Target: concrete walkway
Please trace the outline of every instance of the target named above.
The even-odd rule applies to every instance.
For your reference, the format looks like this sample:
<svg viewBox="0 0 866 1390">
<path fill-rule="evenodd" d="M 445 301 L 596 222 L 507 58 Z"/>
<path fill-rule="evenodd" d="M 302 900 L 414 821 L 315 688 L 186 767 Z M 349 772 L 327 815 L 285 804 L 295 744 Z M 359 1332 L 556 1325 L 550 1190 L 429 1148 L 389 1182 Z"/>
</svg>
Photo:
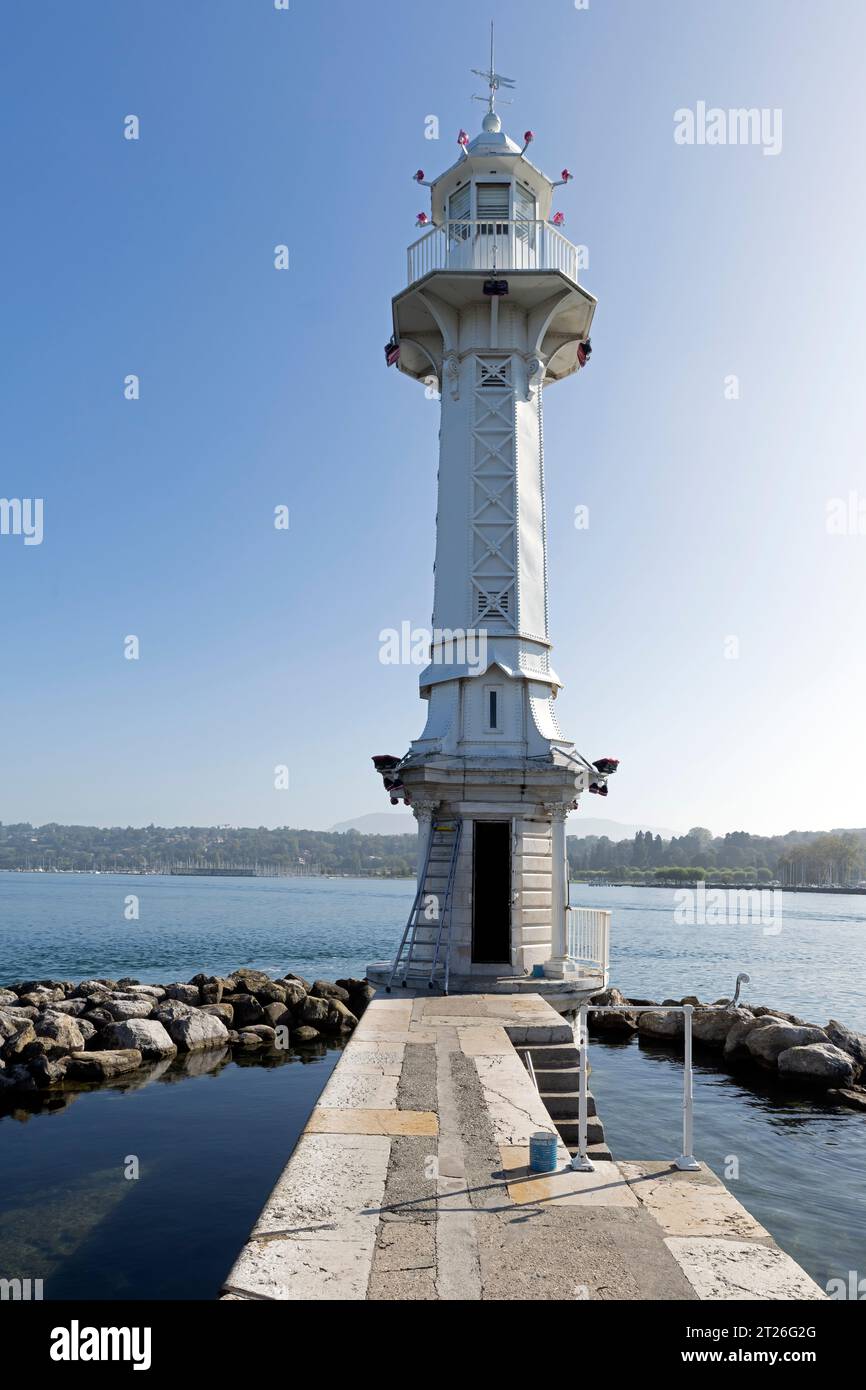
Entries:
<svg viewBox="0 0 866 1390">
<path fill-rule="evenodd" d="M 443 998 L 402 993 L 375 997 L 359 1024 L 225 1284 L 224 1298 L 281 1300 L 674 1299 L 819 1299 L 825 1295 L 707 1168 L 684 1174 L 665 1162 L 596 1161 L 595 1173 L 566 1171 L 569 1155 L 559 1143 L 561 1172 L 540 1178 L 528 1171 L 529 1137 L 538 1128 L 557 1133 L 514 1046 L 572 1041 L 571 1027 L 539 996 L 472 995 Z"/>
</svg>

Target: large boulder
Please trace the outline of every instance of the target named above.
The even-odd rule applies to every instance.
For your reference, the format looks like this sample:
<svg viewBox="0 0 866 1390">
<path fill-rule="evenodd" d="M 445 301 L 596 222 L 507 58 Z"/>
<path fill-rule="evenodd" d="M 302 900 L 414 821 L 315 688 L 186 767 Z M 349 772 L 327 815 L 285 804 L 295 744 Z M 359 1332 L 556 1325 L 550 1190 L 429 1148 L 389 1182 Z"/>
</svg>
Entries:
<svg viewBox="0 0 866 1390">
<path fill-rule="evenodd" d="M 800 1081 L 825 1087 L 847 1087 L 852 1083 L 858 1072 L 857 1064 L 849 1053 L 830 1043 L 817 1042 L 804 1045 L 795 1045 L 778 1054 L 777 1063 L 780 1076 L 790 1081 Z"/>
<path fill-rule="evenodd" d="M 847 1053 L 852 1057 L 860 1070 L 866 1067 L 866 1035 L 856 1032 L 845 1025 L 840 1023 L 834 1019 L 830 1019 L 825 1030 L 830 1041 L 833 1045 Z"/>
<path fill-rule="evenodd" d="M 264 1017 L 263 1005 L 252 995 L 248 993 L 235 993 L 225 1000 L 230 1003 L 234 1013 L 233 1025 L 237 1030 L 263 1021 Z"/>
<path fill-rule="evenodd" d="M 317 1029 L 309 1025 L 302 1025 L 299 1027 L 291 1030 L 291 1042 L 294 1044 L 303 1044 L 316 1041 L 320 1035 Z"/>
<path fill-rule="evenodd" d="M 252 969 L 243 968 L 234 972 L 229 981 L 233 993 L 257 994 L 259 989 L 264 989 L 273 983 L 270 977 L 264 972 Z"/>
<path fill-rule="evenodd" d="M 38 1089 L 46 1089 L 53 1086 L 62 1084 L 65 1078 L 68 1067 L 68 1058 L 64 1056 L 53 1058 L 45 1054 L 33 1057 L 27 1064 L 28 1071 Z"/>
<path fill-rule="evenodd" d="M 308 992 L 299 981 L 295 980 L 279 981 L 285 991 L 285 1004 L 288 1009 L 296 1009 L 301 1002 L 307 997 Z"/>
<path fill-rule="evenodd" d="M 288 971 L 284 976 L 280 978 L 280 983 L 295 983 L 300 985 L 303 989 L 305 994 L 310 992 L 311 988 L 311 984 L 303 978 Z"/>
<path fill-rule="evenodd" d="M 692 1017 L 692 1029 L 694 1040 L 710 1047 L 723 1047 L 734 1024 L 753 1017 L 746 1009 L 707 1007 L 696 1009 Z"/>
<path fill-rule="evenodd" d="M 826 1043 L 828 1039 L 823 1029 L 803 1026 L 782 1022 L 755 1029 L 750 1032 L 746 1040 L 746 1047 L 751 1057 L 762 1065 L 768 1067 L 775 1067 L 781 1052 L 815 1043 Z"/>
<path fill-rule="evenodd" d="M 773 1016 L 756 1017 L 749 1011 L 742 1011 L 745 1016 L 734 1022 L 731 1027 L 724 1044 L 724 1057 L 727 1062 L 733 1063 L 751 1060 L 747 1044 L 750 1034 L 755 1030 L 781 1023 L 782 1020 Z"/>
<path fill-rule="evenodd" d="M 329 1001 L 328 1012 L 323 1027 L 330 1033 L 352 1032 L 358 1023 L 358 1019 L 341 1000 L 334 998 Z"/>
<path fill-rule="evenodd" d="M 87 980 L 78 984 L 74 992 L 75 997 L 82 997 L 91 998 L 95 996 L 107 996 L 112 990 L 116 991 L 118 987 L 116 982 L 101 980 Z"/>
<path fill-rule="evenodd" d="M 337 999 L 347 1004 L 350 998 L 349 991 L 339 985 L 323 980 L 317 980 L 313 982 L 309 993 L 317 997 Z"/>
<path fill-rule="evenodd" d="M 154 1002 L 149 1000 L 123 999 L 110 999 L 105 1002 L 104 1009 L 114 1020 L 121 1021 L 137 1018 L 142 1019 L 148 1018 L 152 1014 L 154 1007 Z"/>
<path fill-rule="evenodd" d="M 141 1054 L 136 1048 L 122 1050 L 108 1050 L 73 1053 L 68 1060 L 67 1076 L 84 1081 L 96 1081 L 107 1080 L 140 1067 L 142 1062 Z"/>
<path fill-rule="evenodd" d="M 219 1004 L 222 998 L 225 987 L 224 980 L 217 978 L 203 980 L 199 985 L 201 996 L 202 1004 Z"/>
<path fill-rule="evenodd" d="M 150 999 L 157 1001 L 165 997 L 166 990 L 161 986 L 136 984 L 127 987 L 124 992 L 137 998 L 141 998 L 146 1000 Z"/>
<path fill-rule="evenodd" d="M 176 1055 L 177 1047 L 161 1022 L 155 1019 L 131 1018 L 110 1025 L 103 1029 L 100 1036 L 101 1046 L 107 1050 L 122 1050 L 137 1049 L 145 1059 L 157 1059 Z"/>
<path fill-rule="evenodd" d="M 633 1034 L 638 1028 L 638 1015 L 626 1011 L 629 1001 L 617 988 L 611 987 L 593 996 L 591 1003 L 600 1007 L 615 1007 L 618 1011 L 611 1013 L 601 1013 L 594 1009 L 589 1010 L 587 1016 L 587 1028 L 594 1034 L 606 1034 L 614 1036 L 623 1036 Z"/>
<path fill-rule="evenodd" d="M 328 1017 L 329 1007 L 329 1001 L 322 998 L 307 995 L 297 1010 L 298 1016 L 302 1023 L 318 1028 L 324 1026 Z"/>
<path fill-rule="evenodd" d="M 264 1014 L 263 1023 L 274 1028 L 284 1022 L 288 1025 L 291 1021 L 292 1013 L 283 1002 L 273 1002 L 265 1005 L 263 1012 Z"/>
<path fill-rule="evenodd" d="M 177 1000 L 193 1006 L 198 1005 L 201 1000 L 200 991 L 197 985 L 177 982 L 165 986 L 165 997 Z"/>
<path fill-rule="evenodd" d="M 231 1004 L 226 1002 L 222 1003 L 204 1004 L 200 1007 L 200 1012 L 207 1014 L 220 1019 L 228 1028 L 232 1028 L 234 1011 Z"/>
<path fill-rule="evenodd" d="M 36 1035 L 34 1026 L 30 1019 L 23 1019 L 18 1022 L 18 1027 L 13 1027 L 9 1033 L 0 1040 L 0 1057 L 9 1062 L 15 1063 L 28 1045 L 34 1041 Z"/>
<path fill-rule="evenodd" d="M 225 1045 L 228 1041 L 228 1030 L 221 1019 L 185 1004 L 181 1001 L 167 1000 L 158 1006 L 154 1016 L 163 1026 L 180 1051 L 193 1051 Z"/>
<path fill-rule="evenodd" d="M 0 1010 L 6 1005 L 17 1005 L 18 1001 L 18 997 L 13 991 L 5 989 L 0 989 Z"/>
<path fill-rule="evenodd" d="M 98 1030 L 94 1023 L 88 1018 L 76 1018 L 77 1026 L 84 1040 L 86 1049 L 90 1040 L 96 1036 Z"/>
<path fill-rule="evenodd" d="M 638 1028 L 640 1036 L 662 1040 L 678 1039 L 684 1036 L 684 1021 L 682 1013 L 665 1010 L 659 1010 L 638 1014 Z"/>
<path fill-rule="evenodd" d="M 49 1040 L 52 1046 L 46 1049 L 53 1057 L 84 1050 L 85 1040 L 75 1019 L 61 1013 L 50 1012 L 43 1015 L 34 1025 L 37 1036 Z"/>
<path fill-rule="evenodd" d="M 83 1014 L 87 1008 L 87 1001 L 80 998 L 64 999 L 51 1003 L 51 1011 L 59 1013 L 64 1013 L 73 1017 L 77 1017 Z"/>
</svg>

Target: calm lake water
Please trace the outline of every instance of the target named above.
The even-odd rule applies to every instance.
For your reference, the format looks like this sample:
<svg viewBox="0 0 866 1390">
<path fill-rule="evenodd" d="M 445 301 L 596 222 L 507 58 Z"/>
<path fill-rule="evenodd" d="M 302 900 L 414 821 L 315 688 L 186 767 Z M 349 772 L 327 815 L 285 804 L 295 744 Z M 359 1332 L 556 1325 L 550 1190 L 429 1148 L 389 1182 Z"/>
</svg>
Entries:
<svg viewBox="0 0 866 1390">
<path fill-rule="evenodd" d="M 177 1064 L 129 1086 L 83 1092 L 54 1109 L 18 1110 L 0 1118 L 0 1277 L 44 1278 L 46 1298 L 214 1297 L 340 1053 L 320 1045 L 272 1059 L 195 1059 L 213 1071 L 191 1075 Z M 329 978 L 363 974 L 366 962 L 390 955 L 413 894 L 408 881 L 195 879 L 0 874 L 0 984 L 26 978 L 136 977 L 144 982 L 184 980 L 200 970 L 221 974 L 243 966 Z M 752 975 L 744 997 L 824 1023 L 830 1015 L 866 1031 L 866 898 L 783 894 L 782 932 L 765 936 L 760 926 L 679 926 L 674 920 L 674 890 L 593 888 L 572 884 L 571 902 L 614 911 L 611 978 L 628 994 L 659 999 L 693 993 L 706 1000 L 729 994 L 740 969 Z M 782 1245 L 820 1281 L 866 1271 L 866 1115 L 834 1108 L 763 1081 L 724 1073 L 699 1060 L 695 1078 L 695 1147 Z M 593 1086 L 614 1154 L 620 1158 L 667 1158 L 679 1152 L 681 1068 L 674 1054 L 633 1040 L 623 1045 L 592 1042 Z M 139 1160 L 140 1178 L 124 1178 L 124 1163 L 133 1154 Z M 124 917 L 129 894 L 139 897 L 137 921 Z"/>
</svg>

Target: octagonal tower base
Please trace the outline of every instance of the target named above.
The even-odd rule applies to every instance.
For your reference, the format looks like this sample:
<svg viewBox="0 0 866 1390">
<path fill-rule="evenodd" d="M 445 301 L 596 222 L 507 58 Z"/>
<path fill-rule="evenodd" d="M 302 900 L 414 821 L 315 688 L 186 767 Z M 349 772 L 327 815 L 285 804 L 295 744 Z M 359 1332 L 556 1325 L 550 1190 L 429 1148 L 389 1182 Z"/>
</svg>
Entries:
<svg viewBox="0 0 866 1390">
<path fill-rule="evenodd" d="M 519 760 L 509 757 L 473 760 L 436 754 L 407 760 L 401 767 L 402 779 L 419 826 L 419 888 L 435 895 L 439 888 L 428 875 L 428 886 L 421 882 L 428 839 L 436 821 L 454 819 L 461 822 L 460 840 L 446 922 L 450 945 L 449 993 L 538 992 L 560 1010 L 574 1009 L 581 1001 L 605 987 L 605 962 L 576 965 L 568 959 L 566 924 L 568 885 L 565 832 L 567 815 L 585 784 L 585 771 L 563 750 L 554 748 L 547 757 Z M 388 984 L 392 962 L 373 962 L 367 968 L 368 979 L 379 985 Z"/>
</svg>

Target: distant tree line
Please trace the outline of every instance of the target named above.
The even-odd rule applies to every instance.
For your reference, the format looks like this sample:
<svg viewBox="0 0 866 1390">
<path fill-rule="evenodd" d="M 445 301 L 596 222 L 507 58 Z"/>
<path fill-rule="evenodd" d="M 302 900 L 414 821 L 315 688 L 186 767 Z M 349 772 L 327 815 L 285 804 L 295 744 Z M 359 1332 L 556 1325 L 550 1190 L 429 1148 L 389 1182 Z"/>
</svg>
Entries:
<svg viewBox="0 0 866 1390">
<path fill-rule="evenodd" d="M 723 882 L 777 882 L 789 886 L 852 886 L 866 877 L 866 830 L 835 831 L 831 833 L 794 831 L 782 836 L 758 836 L 739 831 L 716 837 L 704 827 L 695 827 L 683 836 L 663 840 L 660 835 L 638 831 L 633 839 L 614 841 L 603 835 L 568 839 L 568 859 L 572 877 L 612 877 L 640 881 L 680 881 L 708 878 Z"/>
<path fill-rule="evenodd" d="M 69 869 L 111 871 L 164 871 L 172 867 L 253 867 L 291 874 L 409 877 L 415 873 L 417 845 L 415 835 L 368 835 L 357 831 L 327 832 L 289 828 L 179 827 L 102 827 L 20 823 L 0 826 L 0 869 Z M 851 886 L 866 878 L 866 829 L 825 832 L 791 832 L 785 836 L 762 837 L 739 831 L 715 838 L 709 830 L 696 826 L 685 835 L 667 840 L 639 830 L 632 839 L 613 841 L 606 836 L 568 837 L 567 854 L 572 878 L 610 878 L 640 882 L 674 882 L 708 878 L 715 882 L 777 882 L 790 886 Z"/>
<path fill-rule="evenodd" d="M 392 877 L 410 876 L 415 872 L 416 837 L 367 835 L 356 832 L 320 832 L 289 828 L 177 827 L 101 827 L 48 824 L 37 827 L 24 823 L 0 826 L 0 869 L 77 869 L 110 871 L 163 871 L 173 867 L 260 867 L 290 874 L 338 874 Z"/>
</svg>

